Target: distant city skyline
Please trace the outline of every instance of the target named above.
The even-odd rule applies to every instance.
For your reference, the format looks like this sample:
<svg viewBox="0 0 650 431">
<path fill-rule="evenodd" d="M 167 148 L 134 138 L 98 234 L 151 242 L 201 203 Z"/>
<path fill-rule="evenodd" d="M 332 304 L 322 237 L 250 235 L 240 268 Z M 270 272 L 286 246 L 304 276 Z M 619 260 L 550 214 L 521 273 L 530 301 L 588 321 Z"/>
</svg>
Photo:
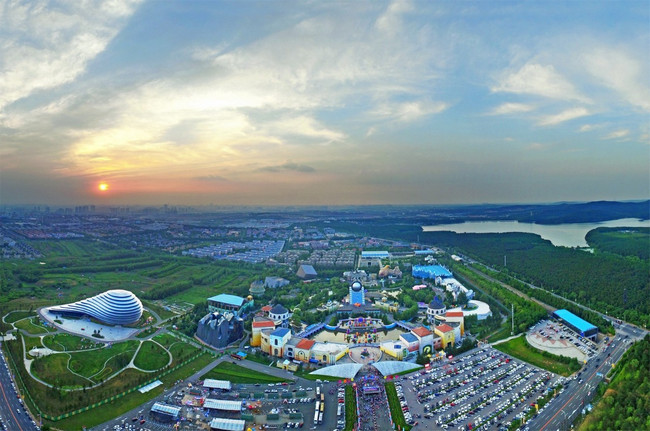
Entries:
<svg viewBox="0 0 650 431">
<path fill-rule="evenodd" d="M 0 22 L 0 205 L 25 204 L 64 205 L 274 205 L 455 204 L 649 199 L 650 191 L 650 10 L 647 1 L 537 3 L 509 1 L 410 2 L 170 1 L 115 0 L 108 2 L 19 1 L 3 4 Z"/>
</svg>

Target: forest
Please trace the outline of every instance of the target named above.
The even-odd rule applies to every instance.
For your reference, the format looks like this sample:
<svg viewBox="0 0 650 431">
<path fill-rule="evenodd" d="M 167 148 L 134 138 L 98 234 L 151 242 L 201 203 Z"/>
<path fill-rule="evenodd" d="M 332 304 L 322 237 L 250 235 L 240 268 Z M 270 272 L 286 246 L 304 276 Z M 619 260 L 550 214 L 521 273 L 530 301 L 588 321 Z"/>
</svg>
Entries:
<svg viewBox="0 0 650 431">
<path fill-rule="evenodd" d="M 624 355 L 617 365 L 615 376 L 609 385 L 599 385 L 599 394 L 603 396 L 591 413 L 579 427 L 579 431 L 624 430 L 650 430 L 650 418 L 647 414 L 650 410 L 650 335 L 646 335 L 644 339 L 634 344 Z"/>
<path fill-rule="evenodd" d="M 636 227 L 638 228 L 597 228 L 587 233 L 586 238 L 588 244 L 598 252 L 602 252 L 634 257 L 647 261 L 650 259 L 650 228 Z"/>
<path fill-rule="evenodd" d="M 550 242 L 536 235 L 521 233 L 487 234 L 457 234 L 450 232 L 428 232 L 421 234 L 427 242 L 448 247 L 453 250 L 460 251 L 495 268 L 525 281 L 602 312 L 639 325 L 650 324 L 650 263 L 609 253 L 598 253 L 594 254 L 580 250 L 553 246 Z"/>
</svg>

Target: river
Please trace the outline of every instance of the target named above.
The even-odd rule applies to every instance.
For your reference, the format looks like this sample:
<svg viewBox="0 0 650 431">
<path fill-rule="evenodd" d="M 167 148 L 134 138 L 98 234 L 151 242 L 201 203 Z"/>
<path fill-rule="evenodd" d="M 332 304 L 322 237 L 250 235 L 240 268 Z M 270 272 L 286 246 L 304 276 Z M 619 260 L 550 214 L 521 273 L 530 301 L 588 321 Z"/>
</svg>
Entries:
<svg viewBox="0 0 650 431">
<path fill-rule="evenodd" d="M 585 237 L 589 231 L 599 227 L 650 227 L 650 220 L 643 220 L 628 218 L 595 223 L 575 223 L 552 225 L 546 225 L 531 223 L 521 223 L 517 221 L 498 221 L 470 222 L 429 226 L 422 226 L 423 231 L 450 231 L 458 233 L 493 233 L 520 232 L 538 234 L 543 238 L 551 241 L 555 246 L 576 247 L 588 247 Z"/>
</svg>

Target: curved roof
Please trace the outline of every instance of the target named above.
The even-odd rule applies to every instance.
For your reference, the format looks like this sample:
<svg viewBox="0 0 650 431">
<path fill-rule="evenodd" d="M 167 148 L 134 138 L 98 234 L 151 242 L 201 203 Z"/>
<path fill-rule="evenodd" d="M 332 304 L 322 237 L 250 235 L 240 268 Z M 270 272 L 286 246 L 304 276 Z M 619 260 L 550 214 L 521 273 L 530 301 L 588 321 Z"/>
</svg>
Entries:
<svg viewBox="0 0 650 431">
<path fill-rule="evenodd" d="M 358 364 L 339 364 L 325 367 L 311 372 L 310 375 L 323 375 L 332 377 L 345 378 L 354 378 L 358 372 L 363 366 L 363 364 Z"/>
<path fill-rule="evenodd" d="M 280 304 L 276 304 L 270 311 L 270 314 L 283 314 L 288 313 L 288 311 L 285 307 Z"/>
<path fill-rule="evenodd" d="M 52 307 L 48 311 L 58 313 L 80 315 L 87 315 L 108 324 L 125 325 L 133 323 L 139 320 L 142 315 L 143 309 L 141 301 L 130 291 L 119 289 L 107 291 L 93 297 L 89 298 L 73 303 Z"/>
<path fill-rule="evenodd" d="M 443 309 L 446 307 L 445 306 L 441 298 L 436 295 L 430 303 L 428 307 L 432 309 Z"/>
<path fill-rule="evenodd" d="M 372 364 L 383 376 L 397 374 L 403 372 L 417 369 L 422 368 L 422 366 L 414 363 L 398 361 L 383 361 Z"/>
</svg>

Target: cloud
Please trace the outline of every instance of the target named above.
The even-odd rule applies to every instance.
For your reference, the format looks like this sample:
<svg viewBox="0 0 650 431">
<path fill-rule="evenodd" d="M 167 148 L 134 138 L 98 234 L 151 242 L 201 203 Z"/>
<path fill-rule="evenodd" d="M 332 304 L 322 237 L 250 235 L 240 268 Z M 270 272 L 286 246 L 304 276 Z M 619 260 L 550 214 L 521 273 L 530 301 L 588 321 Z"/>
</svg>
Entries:
<svg viewBox="0 0 650 431">
<path fill-rule="evenodd" d="M 428 100 L 422 100 L 418 101 L 385 103 L 371 111 L 371 116 L 405 123 L 414 121 L 426 116 L 437 114 L 442 112 L 448 108 L 448 104 L 443 102 L 436 102 Z"/>
<path fill-rule="evenodd" d="M 513 72 L 507 73 L 496 86 L 492 87 L 492 92 L 506 92 L 518 94 L 530 94 L 555 99 L 587 102 L 590 100 L 578 93 L 572 84 L 556 71 L 552 65 L 543 65 L 535 63 L 527 63 L 517 71 Z"/>
<path fill-rule="evenodd" d="M 314 172 L 316 171 L 313 167 L 306 165 L 296 163 L 292 162 L 287 162 L 281 165 L 269 166 L 263 167 L 258 169 L 259 171 L 270 172 L 283 172 L 290 171 L 308 173 Z"/>
<path fill-rule="evenodd" d="M 536 108 L 533 105 L 520 103 L 503 103 L 495 108 L 489 112 L 489 115 L 503 115 L 519 113 L 523 113 L 531 111 Z"/>
<path fill-rule="evenodd" d="M 650 111 L 650 89 L 647 78 L 650 73 L 646 61 L 645 66 L 623 50 L 619 49 L 600 47 L 589 52 L 583 56 L 586 69 L 592 75 L 601 83 L 607 87 L 617 92 L 622 99 L 631 104 L 646 111 Z"/>
<path fill-rule="evenodd" d="M 64 3 L 56 1 L 12 2 L 10 6 L 3 6 L 3 12 L 0 16 L 0 26 L 3 30 L 0 42 L 0 112 L 8 105 L 41 90 L 50 89 L 72 81 L 84 73 L 89 62 L 102 52 L 119 31 L 128 17 L 132 14 L 138 1 L 134 0 L 116 0 L 97 4 L 89 2 L 72 2 Z"/>
<path fill-rule="evenodd" d="M 603 126 L 599 125 L 591 124 L 584 124 L 586 125 L 582 125 L 579 129 L 578 128 L 579 132 L 587 132 L 592 131 Z"/>
<path fill-rule="evenodd" d="M 582 107 L 578 107 L 565 110 L 557 114 L 553 115 L 544 116 L 539 119 L 538 124 L 544 126 L 556 125 L 560 123 L 585 116 L 591 115 L 587 109 Z"/>
<path fill-rule="evenodd" d="M 621 129 L 614 131 L 607 135 L 602 138 L 603 139 L 607 140 L 612 139 L 618 139 L 623 138 L 629 135 L 630 131 L 627 129 Z"/>
</svg>

